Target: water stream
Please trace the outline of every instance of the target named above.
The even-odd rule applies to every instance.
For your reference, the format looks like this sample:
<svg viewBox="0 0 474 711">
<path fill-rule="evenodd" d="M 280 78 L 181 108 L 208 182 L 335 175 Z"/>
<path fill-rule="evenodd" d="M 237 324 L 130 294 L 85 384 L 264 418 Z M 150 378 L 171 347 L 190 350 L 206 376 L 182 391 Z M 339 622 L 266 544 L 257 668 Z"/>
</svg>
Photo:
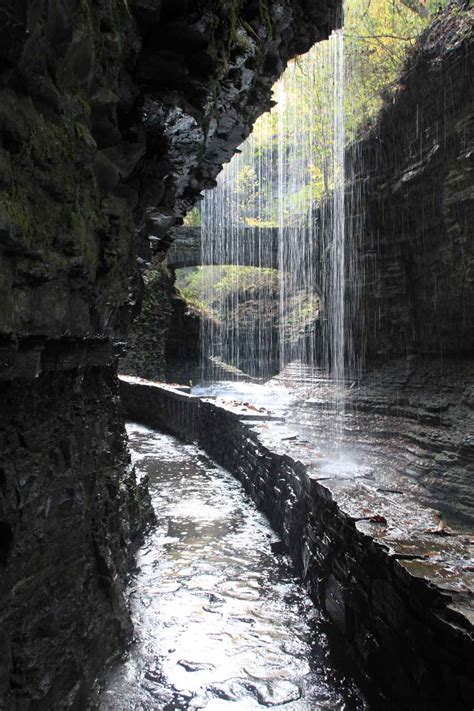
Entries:
<svg viewBox="0 0 474 711">
<path fill-rule="evenodd" d="M 207 711 L 234 710 L 250 711 L 267 707 L 289 711 L 357 711 L 366 707 L 355 686 L 336 670 L 329 658 L 327 644 L 317 612 L 282 552 L 282 545 L 267 522 L 243 492 L 239 483 L 226 471 L 212 463 L 198 448 L 132 423 L 128 428 L 133 459 L 140 475 L 148 474 L 158 525 L 140 552 L 129 590 L 136 640 L 123 661 L 109 672 L 94 708 L 104 711 L 173 710 L 202 709 Z"/>
</svg>

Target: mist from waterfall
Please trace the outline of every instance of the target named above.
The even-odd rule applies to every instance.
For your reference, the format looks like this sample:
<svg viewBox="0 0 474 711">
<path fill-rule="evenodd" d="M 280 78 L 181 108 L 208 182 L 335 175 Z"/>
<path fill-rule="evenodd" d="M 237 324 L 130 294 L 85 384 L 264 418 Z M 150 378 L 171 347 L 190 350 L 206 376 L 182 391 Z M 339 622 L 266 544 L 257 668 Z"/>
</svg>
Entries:
<svg viewBox="0 0 474 711">
<path fill-rule="evenodd" d="M 253 134 L 240 146 L 240 151 L 221 172 L 215 189 L 206 193 L 202 210 L 202 264 L 228 265 L 227 280 L 234 283 L 221 300 L 216 292 L 216 267 L 204 267 L 202 302 L 213 305 L 214 317 L 207 320 L 202 329 L 203 381 L 222 379 L 222 363 L 228 364 L 264 380 L 293 362 L 292 373 L 307 371 L 306 365 L 324 369 L 343 389 L 348 366 L 351 371 L 361 366 L 354 354 L 351 321 L 357 317 L 356 234 L 360 227 L 360 181 L 345 179 L 351 168 L 348 158 L 357 149 L 347 150 L 349 139 L 345 125 L 345 105 L 348 99 L 343 93 L 349 68 L 344 63 L 344 31 L 336 30 L 326 42 L 319 43 L 306 55 L 291 62 L 274 89 L 275 108 L 257 121 Z M 278 253 L 276 260 L 271 252 L 275 247 L 275 234 Z"/>
</svg>

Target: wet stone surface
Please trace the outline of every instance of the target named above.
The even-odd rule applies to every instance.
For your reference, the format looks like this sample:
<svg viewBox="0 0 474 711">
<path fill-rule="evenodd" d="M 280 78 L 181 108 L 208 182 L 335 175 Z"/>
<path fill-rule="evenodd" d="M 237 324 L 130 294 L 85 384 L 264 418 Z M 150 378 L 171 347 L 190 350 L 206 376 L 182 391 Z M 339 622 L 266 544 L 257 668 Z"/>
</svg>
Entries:
<svg viewBox="0 0 474 711">
<path fill-rule="evenodd" d="M 234 474 L 280 535 L 297 569 L 302 571 L 306 587 L 341 635 L 342 651 L 371 696 L 372 707 L 395 711 L 431 711 L 474 708 L 472 602 L 472 543 L 470 535 L 438 512 L 426 507 L 421 496 L 414 496 L 405 476 L 391 478 L 401 449 L 393 448 L 391 459 L 363 437 L 364 447 L 355 446 L 360 442 L 348 438 L 347 419 L 353 419 L 353 411 L 348 406 L 342 418 L 324 417 L 322 408 L 298 408 L 299 399 L 287 394 L 277 399 L 276 409 L 266 399 L 266 386 L 247 393 L 240 383 L 231 388 L 229 384 L 217 385 L 198 397 L 155 384 L 121 379 L 122 400 L 130 417 L 155 426 L 167 427 L 180 436 L 191 434 L 214 460 Z M 315 388 L 312 376 L 304 386 Z"/>
<path fill-rule="evenodd" d="M 139 555 L 137 569 L 130 584 L 130 599 L 137 640 L 123 661 L 109 673 L 92 708 L 104 710 L 159 709 L 163 711 L 194 709 L 218 710 L 227 709 L 248 711 L 264 707 L 297 711 L 317 709 L 355 711 L 367 708 L 353 684 L 336 671 L 329 659 L 327 645 L 316 610 L 293 573 L 288 560 L 281 555 L 282 545 L 266 521 L 230 474 L 210 461 L 199 449 L 139 425 L 131 424 L 128 428 L 133 457 L 139 473 L 149 476 L 158 525 Z"/>
</svg>

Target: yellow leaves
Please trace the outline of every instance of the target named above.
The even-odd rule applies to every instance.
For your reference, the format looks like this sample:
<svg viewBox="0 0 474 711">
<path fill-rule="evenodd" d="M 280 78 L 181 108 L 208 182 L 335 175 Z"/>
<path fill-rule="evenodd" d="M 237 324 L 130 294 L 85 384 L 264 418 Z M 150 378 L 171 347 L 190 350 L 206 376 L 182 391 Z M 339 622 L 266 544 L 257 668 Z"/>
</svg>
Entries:
<svg viewBox="0 0 474 711">
<path fill-rule="evenodd" d="M 271 112 L 264 115 L 256 122 L 252 136 L 242 145 L 233 185 L 233 194 L 225 198 L 239 206 L 240 220 L 250 226 L 270 226 L 280 222 L 287 223 L 295 219 L 305 219 L 310 207 L 332 189 L 337 178 L 334 173 L 333 148 L 336 125 L 334 108 L 340 77 L 335 75 L 334 37 L 330 42 L 320 42 L 307 53 L 290 62 L 284 76 L 274 87 L 273 95 L 277 105 Z M 427 24 L 432 12 L 442 0 L 345 0 L 344 53 L 345 57 L 344 84 L 345 139 L 348 144 L 373 125 L 383 101 L 389 99 L 395 86 L 407 51 Z M 280 174 L 282 191 L 277 195 L 276 179 Z M 288 169 L 295 165 L 299 166 L 298 171 Z"/>
</svg>

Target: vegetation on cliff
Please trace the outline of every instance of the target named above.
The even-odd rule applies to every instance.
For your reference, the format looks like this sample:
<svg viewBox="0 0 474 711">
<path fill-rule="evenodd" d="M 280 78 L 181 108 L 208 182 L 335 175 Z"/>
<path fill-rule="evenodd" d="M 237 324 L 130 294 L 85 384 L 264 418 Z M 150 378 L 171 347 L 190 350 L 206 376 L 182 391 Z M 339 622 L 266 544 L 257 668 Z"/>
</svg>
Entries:
<svg viewBox="0 0 474 711">
<path fill-rule="evenodd" d="M 333 126 L 327 99 L 332 90 L 333 64 L 322 43 L 315 46 L 306 54 L 293 60 L 291 71 L 295 72 L 295 80 L 291 83 L 281 79 L 274 87 L 275 108 L 257 120 L 252 136 L 240 147 L 238 176 L 235 182 L 234 200 L 239 203 L 242 220 L 248 225 L 267 227 L 276 225 L 283 215 L 305 214 L 311 207 L 313 202 L 332 190 L 331 176 L 326 167 L 330 164 L 333 139 Z M 408 0 L 345 0 L 344 7 L 344 83 L 344 113 L 346 142 L 350 143 L 367 133 L 375 123 L 382 105 L 393 102 L 405 60 L 413 50 L 420 35 L 446 0 L 428 0 L 424 3 Z M 316 147 L 317 160 L 308 162 L 306 173 L 298 186 L 289 186 L 282 196 L 276 193 L 276 177 L 279 155 L 298 154 L 308 137 L 302 138 L 301 131 L 309 132 L 312 144 Z M 282 134 L 282 118 L 288 105 L 291 109 L 293 126 Z M 272 163 L 272 171 L 264 176 L 259 174 L 259 164 Z M 198 216 L 195 211 L 188 219 L 188 224 L 198 224 Z"/>
</svg>

